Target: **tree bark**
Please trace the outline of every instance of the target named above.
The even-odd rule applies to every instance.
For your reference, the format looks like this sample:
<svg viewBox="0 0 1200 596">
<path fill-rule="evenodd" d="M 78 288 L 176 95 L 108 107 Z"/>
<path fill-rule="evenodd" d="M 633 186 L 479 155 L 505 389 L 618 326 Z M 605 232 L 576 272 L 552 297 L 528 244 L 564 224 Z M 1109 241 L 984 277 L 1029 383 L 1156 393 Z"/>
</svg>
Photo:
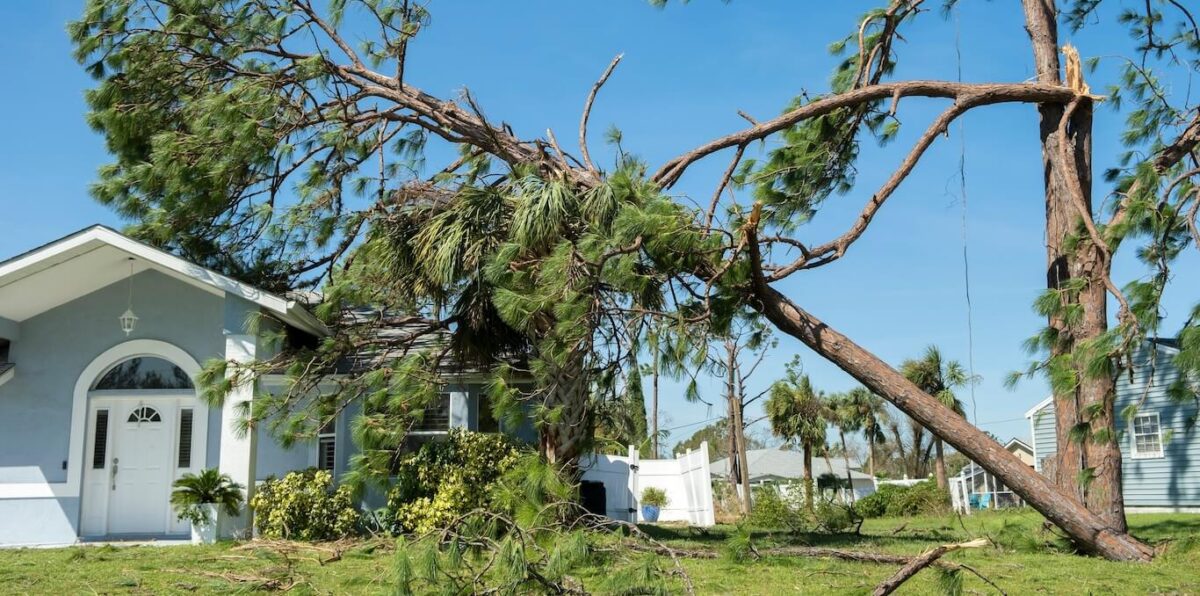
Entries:
<svg viewBox="0 0 1200 596">
<path fill-rule="evenodd" d="M 658 415 L 659 391 L 659 377 L 660 369 L 658 345 L 656 337 L 654 344 L 652 370 L 652 404 L 650 417 L 652 426 L 651 435 L 653 458 L 658 458 L 660 453 Z"/>
<path fill-rule="evenodd" d="M 931 396 L 923 392 L 900 373 L 820 320 L 797 306 L 768 284 L 758 275 L 753 286 L 757 296 L 756 308 L 780 330 L 796 338 L 940 437 L 968 457 L 994 474 L 1049 520 L 1065 530 L 1082 548 L 1113 560 L 1148 561 L 1153 557 L 1153 549 L 1112 526 L 1085 507 L 1081 501 L 1056 489 L 1049 481 L 1032 470 L 991 438 Z M 757 239 L 752 239 L 747 243 L 755 257 L 757 252 Z"/>
<path fill-rule="evenodd" d="M 1059 126 L 1066 112 L 1062 103 L 1038 104 L 1044 171 L 1047 257 L 1047 288 L 1059 291 L 1076 278 L 1086 282 L 1080 292 L 1062 292 L 1064 305 L 1082 309 L 1081 321 L 1072 327 L 1062 316 L 1051 316 L 1047 323 L 1057 337 L 1048 355 L 1052 360 L 1069 359 L 1079 346 L 1104 334 L 1108 328 L 1105 280 L 1109 273 L 1106 255 L 1087 238 L 1077 242 L 1069 240 L 1079 232 L 1080 213 L 1072 198 L 1074 192 L 1081 192 L 1085 209 L 1092 212 L 1091 148 L 1092 108 L 1090 100 L 1082 101 L 1072 113 L 1065 139 Z M 1115 379 L 1110 373 L 1098 376 L 1087 374 L 1085 363 L 1072 360 L 1077 383 L 1074 388 L 1059 387 L 1054 391 L 1057 461 L 1055 482 L 1063 491 L 1072 493 L 1119 532 L 1127 531 L 1123 502 L 1119 445 L 1115 441 L 1114 409 Z M 1038 83 L 1062 86 L 1056 21 L 1057 11 L 1054 0 L 1023 0 L 1027 28 L 1033 49 Z M 1072 437 L 1073 429 L 1086 423 L 1089 433 L 1082 441 Z M 1064 162 L 1064 143 L 1076 163 Z M 1092 481 L 1085 481 L 1083 471 L 1091 469 Z"/>
<path fill-rule="evenodd" d="M 943 489 L 948 489 L 948 483 L 946 467 L 945 463 L 943 441 L 935 437 L 934 441 L 935 455 L 935 475 L 938 488 Z"/>
<path fill-rule="evenodd" d="M 736 417 L 733 430 L 736 435 L 736 448 L 739 467 L 742 472 L 740 476 L 744 497 L 742 501 L 743 512 L 746 516 L 750 516 L 753 507 L 748 465 L 748 457 L 744 431 L 744 408 L 739 399 L 732 404 Z"/>
<path fill-rule="evenodd" d="M 574 468 L 578 459 L 591 440 L 593 423 L 588 406 L 589 384 L 584 369 L 582 354 L 571 356 L 565 364 L 558 366 L 548 363 L 551 373 L 551 384 L 544 390 L 543 403 L 547 409 L 560 412 L 554 421 L 542 421 L 539 430 L 539 450 L 549 463 L 564 469 Z"/>
</svg>

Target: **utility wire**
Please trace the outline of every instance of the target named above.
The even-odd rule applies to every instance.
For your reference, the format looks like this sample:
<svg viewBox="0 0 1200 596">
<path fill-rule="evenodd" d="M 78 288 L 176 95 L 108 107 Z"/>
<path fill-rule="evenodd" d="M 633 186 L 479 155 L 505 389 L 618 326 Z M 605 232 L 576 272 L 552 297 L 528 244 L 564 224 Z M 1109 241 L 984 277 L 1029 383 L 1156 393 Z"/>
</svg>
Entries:
<svg viewBox="0 0 1200 596">
<path fill-rule="evenodd" d="M 972 407 L 972 423 L 978 426 L 977 404 L 975 390 L 977 380 L 974 363 L 973 318 L 973 306 L 971 297 L 968 246 L 968 200 L 966 180 L 966 139 L 964 118 L 960 117 L 958 122 L 960 146 L 959 173 L 960 189 L 962 258 L 967 327 L 969 383 L 970 398 Z M 963 81 L 961 38 L 960 10 L 956 2 L 954 9 L 956 66 L 958 83 Z"/>
</svg>

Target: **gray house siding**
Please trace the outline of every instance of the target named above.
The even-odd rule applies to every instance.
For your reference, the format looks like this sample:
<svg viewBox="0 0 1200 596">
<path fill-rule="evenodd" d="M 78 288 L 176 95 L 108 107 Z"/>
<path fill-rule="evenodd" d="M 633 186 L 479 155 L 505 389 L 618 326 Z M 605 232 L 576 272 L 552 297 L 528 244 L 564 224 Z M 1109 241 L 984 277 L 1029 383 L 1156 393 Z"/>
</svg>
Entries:
<svg viewBox="0 0 1200 596">
<path fill-rule="evenodd" d="M 1151 377 L 1151 349 L 1140 350 L 1135 361 L 1134 375 L 1124 371 L 1118 376 L 1115 407 L 1117 414 L 1116 424 L 1122 455 L 1123 490 L 1126 506 L 1133 507 L 1174 508 L 1200 508 L 1200 429 L 1193 428 L 1200 410 L 1194 400 L 1182 403 L 1175 402 L 1166 392 L 1178 378 L 1178 373 L 1171 361 L 1174 351 L 1159 346 Z M 1163 456 L 1152 458 L 1132 458 L 1132 440 L 1127 413 L 1132 406 L 1139 414 L 1158 413 L 1163 439 Z M 1043 459 L 1055 454 L 1055 434 L 1054 407 L 1052 403 L 1030 416 L 1031 426 L 1035 439 L 1035 459 L 1039 468 Z"/>
<path fill-rule="evenodd" d="M 86 366 L 105 350 L 131 339 L 155 339 L 176 345 L 200 362 L 224 355 L 222 298 L 150 270 L 136 275 L 133 281 L 134 309 L 140 318 L 134 331 L 128 338 L 119 328 L 117 316 L 126 309 L 129 296 L 127 283 L 113 284 L 20 323 L 20 339 L 11 344 L 10 360 L 19 366 L 13 379 L 0 387 L 0 484 L 36 482 L 66 482 L 68 473 L 78 474 L 79 470 L 65 470 L 68 457 L 74 386 Z M 80 505 L 78 497 L 62 498 L 0 499 L 0 544 L 29 544 L 68 543 L 76 540 Z M 212 408 L 210 416 L 207 466 L 216 466 L 219 447 L 220 411 Z"/>
</svg>

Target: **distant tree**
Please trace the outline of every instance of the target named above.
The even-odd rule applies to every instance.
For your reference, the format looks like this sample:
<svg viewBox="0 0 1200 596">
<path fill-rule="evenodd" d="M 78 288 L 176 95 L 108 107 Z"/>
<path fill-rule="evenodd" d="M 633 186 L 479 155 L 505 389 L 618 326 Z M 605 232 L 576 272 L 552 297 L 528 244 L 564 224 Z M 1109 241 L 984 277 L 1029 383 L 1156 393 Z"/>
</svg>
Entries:
<svg viewBox="0 0 1200 596">
<path fill-rule="evenodd" d="M 858 387 L 846 392 L 844 406 L 851 411 L 850 415 L 854 417 L 861 429 L 867 452 L 867 473 L 873 476 L 876 472 L 875 463 L 876 446 L 886 442 L 886 435 L 884 431 L 889 420 L 886 401 L 874 394 L 864 387 Z"/>
<path fill-rule="evenodd" d="M 812 468 L 814 451 L 823 449 L 825 445 L 827 422 L 826 407 L 820 394 L 814 389 L 808 376 L 801 373 L 798 356 L 786 367 L 786 376 L 771 386 L 765 408 L 773 433 L 788 442 L 801 448 L 803 454 L 804 472 L 803 476 L 805 504 L 808 509 L 813 510 L 813 479 Z"/>
<path fill-rule="evenodd" d="M 904 361 L 900 369 L 907 379 L 929 394 L 934 396 L 944 405 L 959 416 L 965 415 L 962 403 L 956 396 L 953 390 L 975 381 L 957 361 L 945 361 L 936 346 L 930 345 L 920 359 L 912 359 Z M 935 456 L 935 477 L 939 488 L 948 489 L 948 484 L 943 443 L 940 437 L 933 435 L 932 440 Z"/>
<path fill-rule="evenodd" d="M 725 417 L 696 431 L 689 437 L 675 444 L 674 453 L 683 453 L 690 449 L 693 450 L 698 449 L 701 443 L 706 442 L 710 445 L 710 459 L 715 460 L 728 455 L 716 447 L 726 445 L 728 441 L 728 436 L 730 425 Z M 749 450 L 761 449 L 767 447 L 767 442 L 751 433 L 746 433 L 746 445 Z"/>
</svg>

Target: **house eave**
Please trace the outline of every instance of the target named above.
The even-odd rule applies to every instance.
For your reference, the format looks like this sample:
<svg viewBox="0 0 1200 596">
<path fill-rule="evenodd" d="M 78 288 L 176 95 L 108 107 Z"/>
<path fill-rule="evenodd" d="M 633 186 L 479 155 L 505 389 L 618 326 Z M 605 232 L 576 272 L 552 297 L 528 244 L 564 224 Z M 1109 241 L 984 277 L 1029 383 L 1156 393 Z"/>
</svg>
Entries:
<svg viewBox="0 0 1200 596">
<path fill-rule="evenodd" d="M 1053 403 L 1054 396 L 1050 395 L 1027 411 L 1025 412 L 1024 417 L 1028 419 L 1033 417 L 1037 413 Z"/>
</svg>

